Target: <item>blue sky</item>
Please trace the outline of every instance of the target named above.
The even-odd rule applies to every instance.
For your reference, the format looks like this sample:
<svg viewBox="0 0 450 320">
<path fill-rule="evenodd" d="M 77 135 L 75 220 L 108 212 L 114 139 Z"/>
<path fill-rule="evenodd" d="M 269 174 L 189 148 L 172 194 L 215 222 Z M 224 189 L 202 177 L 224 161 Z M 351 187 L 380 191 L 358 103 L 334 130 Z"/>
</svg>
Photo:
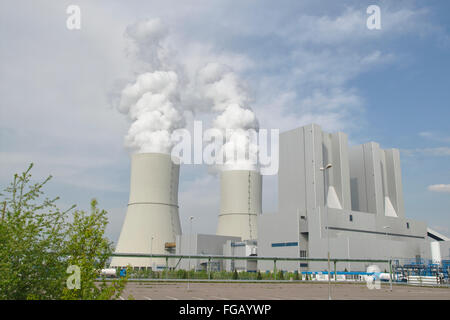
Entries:
<svg viewBox="0 0 450 320">
<path fill-rule="evenodd" d="M 160 18 L 170 31 L 168 42 L 178 63 L 191 72 L 213 60 L 229 65 L 246 84 L 253 99 L 251 106 L 255 112 L 262 128 L 278 128 L 282 131 L 313 122 L 320 124 L 325 131 L 346 131 L 352 144 L 376 141 L 384 148 L 401 149 L 402 171 L 406 213 L 408 217 L 427 221 L 431 227 L 445 234 L 450 235 L 450 104 L 450 26 L 448 1 L 229 1 L 9 1 L 0 3 L 0 185 L 5 186 L 15 172 L 21 172 L 32 160 L 36 179 L 52 174 L 54 179 L 47 189 L 49 194 L 61 196 L 61 207 L 75 203 L 82 208 L 88 208 L 89 198 L 96 197 L 102 207 L 108 210 L 111 223 L 107 234 L 116 241 L 124 217 L 128 198 L 129 172 L 129 151 L 124 148 L 123 140 L 130 124 L 125 116 L 115 109 L 112 99 L 137 72 L 140 65 L 127 53 L 127 43 L 124 35 L 126 27 L 143 19 Z M 204 166 L 182 166 L 180 186 L 180 214 L 183 227 L 190 215 L 196 216 L 195 232 L 215 233 L 219 203 L 218 179 Z M 276 177 L 264 177 L 264 212 L 277 211 Z M 69 31 L 66 27 L 66 7 L 71 4 L 79 5 L 81 10 L 81 30 Z M 373 3 L 381 8 L 381 30 L 368 30 L 366 8 Z M 208 121 L 208 115 L 196 113 L 195 118 Z"/>
</svg>

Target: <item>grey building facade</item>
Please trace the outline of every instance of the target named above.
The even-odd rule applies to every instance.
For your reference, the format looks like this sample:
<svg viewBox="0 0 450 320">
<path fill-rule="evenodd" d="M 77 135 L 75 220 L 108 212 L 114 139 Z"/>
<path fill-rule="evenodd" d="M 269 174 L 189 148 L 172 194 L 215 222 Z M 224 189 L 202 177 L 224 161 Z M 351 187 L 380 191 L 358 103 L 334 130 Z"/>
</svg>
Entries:
<svg viewBox="0 0 450 320">
<path fill-rule="evenodd" d="M 241 241 L 241 237 L 226 236 L 203 234 L 184 234 L 176 236 L 176 254 L 189 255 L 223 255 L 225 243 L 236 243 Z M 187 270 L 190 269 L 199 271 L 202 270 L 207 270 L 208 266 L 208 259 L 183 259 L 173 265 L 174 268 Z M 225 268 L 223 260 L 219 260 L 211 262 L 211 270 L 216 271 L 222 270 Z"/>
<path fill-rule="evenodd" d="M 278 185 L 279 189 L 279 211 L 275 214 L 262 214 L 258 220 L 258 256 L 302 257 L 321 258 L 327 257 L 328 247 L 332 258 L 387 259 L 430 258 L 430 245 L 426 223 L 406 218 L 404 209 L 399 151 L 396 149 L 382 150 L 377 143 L 372 142 L 357 146 L 349 147 L 347 135 L 340 132 L 331 134 L 322 131 L 319 125 L 313 124 L 281 133 L 280 137 Z M 290 271 L 297 270 L 325 270 L 328 263 L 303 263 L 278 261 L 277 268 Z M 359 271 L 365 270 L 368 264 L 343 262 L 337 265 L 338 270 Z M 257 268 L 262 271 L 273 269 L 273 262 L 260 261 Z M 389 267 L 379 265 L 383 269 Z"/>
<path fill-rule="evenodd" d="M 221 235 L 177 235 L 176 250 L 177 254 L 206 254 L 232 256 L 288 257 L 303 258 L 326 258 L 330 251 L 330 258 L 353 259 L 368 259 L 399 260 L 402 264 L 407 260 L 432 258 L 431 242 L 438 241 L 440 245 L 434 244 L 434 256 L 439 255 L 440 259 L 450 259 L 450 239 L 428 228 L 425 222 L 406 218 L 404 207 L 399 150 L 395 149 L 384 150 L 375 142 L 349 147 L 347 134 L 341 132 L 335 133 L 324 132 L 319 125 L 313 124 L 281 133 L 279 144 L 278 199 L 278 212 L 257 214 L 257 239 L 243 241 L 234 234 L 236 230 L 228 231 Z M 251 261 L 247 260 L 225 260 L 214 262 L 212 269 L 231 271 L 273 271 L 274 263 L 270 260 Z M 292 271 L 325 271 L 328 266 L 327 262 L 297 262 L 277 261 L 277 270 Z M 370 263 L 342 262 L 337 264 L 337 271 L 365 271 Z M 191 260 L 191 268 L 201 270 L 206 268 L 207 260 Z M 245 197 L 248 193 L 245 187 L 232 185 Z M 176 268 L 188 269 L 188 260 L 183 260 Z M 378 264 L 381 270 L 389 270 L 388 264 Z M 226 201 L 233 203 L 233 197 Z M 232 229 L 240 229 L 234 225 Z"/>
</svg>

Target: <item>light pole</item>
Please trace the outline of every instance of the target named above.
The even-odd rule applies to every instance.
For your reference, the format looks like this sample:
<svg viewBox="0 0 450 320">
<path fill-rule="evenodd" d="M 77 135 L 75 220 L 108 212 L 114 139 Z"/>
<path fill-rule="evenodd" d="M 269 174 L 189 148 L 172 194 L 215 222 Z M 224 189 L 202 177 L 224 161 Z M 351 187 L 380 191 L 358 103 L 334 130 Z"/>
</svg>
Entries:
<svg viewBox="0 0 450 320">
<path fill-rule="evenodd" d="M 152 256 L 152 246 L 154 237 L 152 234 L 150 244 L 150 255 Z M 153 272 L 152 262 L 152 258 L 151 256 L 150 259 L 150 267 Z"/>
<path fill-rule="evenodd" d="M 389 269 L 390 279 L 389 277 L 390 283 L 390 291 L 392 291 L 392 256 L 389 256 Z M 386 238 L 388 236 L 387 229 L 391 229 L 391 227 L 389 226 L 383 226 L 383 230 L 384 229 L 386 230 L 385 235 L 386 233 Z"/>
<path fill-rule="evenodd" d="M 328 183 L 327 176 L 327 170 L 331 168 L 332 168 L 332 164 L 328 163 L 325 167 L 321 167 L 320 170 L 323 172 L 324 176 L 324 207 L 326 211 L 326 225 L 327 245 L 328 265 L 328 290 L 329 300 L 331 300 L 331 293 L 330 264 L 330 257 L 329 238 L 328 217 L 327 195 L 328 192 L 327 187 L 327 181 Z"/>
<path fill-rule="evenodd" d="M 188 246 L 189 257 L 188 260 L 188 291 L 190 288 L 190 264 L 191 250 L 191 246 L 192 228 L 192 222 L 194 218 L 193 216 L 190 216 L 189 219 L 190 226 Z"/>
</svg>

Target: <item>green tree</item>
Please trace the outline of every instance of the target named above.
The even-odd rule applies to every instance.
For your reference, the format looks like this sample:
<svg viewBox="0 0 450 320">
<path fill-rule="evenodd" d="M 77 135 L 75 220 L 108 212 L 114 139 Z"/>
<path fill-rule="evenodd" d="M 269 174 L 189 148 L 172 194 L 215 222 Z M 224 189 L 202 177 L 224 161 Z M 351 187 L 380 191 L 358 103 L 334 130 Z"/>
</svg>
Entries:
<svg viewBox="0 0 450 320">
<path fill-rule="evenodd" d="M 112 244 L 105 238 L 104 233 L 107 222 L 106 211 L 97 209 L 97 201 L 92 201 L 90 214 L 80 211 L 75 211 L 72 222 L 68 222 L 75 205 L 64 211 L 57 208 L 56 203 L 58 197 L 52 199 L 44 198 L 43 188 L 52 177 L 50 176 L 41 182 L 31 183 L 32 163 L 23 174 L 15 174 L 12 182 L 0 194 L 0 299 L 112 299 L 121 294 L 127 278 L 114 281 L 109 286 L 104 280 L 96 281 L 101 269 L 105 267 L 106 263 L 112 252 Z M 77 265 L 81 271 L 81 289 L 68 290 L 66 283 L 69 275 L 66 271 L 69 265 Z"/>
<path fill-rule="evenodd" d="M 118 298 L 123 290 L 127 278 L 130 273 L 131 269 L 127 270 L 127 276 L 117 280 L 113 280 L 110 286 L 104 280 L 97 284 L 101 269 L 105 267 L 113 251 L 112 244 L 104 235 L 108 221 L 106 216 L 107 211 L 97 209 L 97 202 L 94 198 L 91 202 L 91 210 L 90 214 L 83 211 L 75 211 L 73 217 L 73 222 L 68 225 L 67 232 L 66 250 L 68 255 L 67 263 L 70 265 L 75 265 L 79 267 L 81 272 L 81 285 L 80 289 L 72 289 L 64 288 L 62 299 L 88 299 L 93 300 Z"/>
<path fill-rule="evenodd" d="M 240 277 L 238 277 L 238 273 L 236 269 L 235 269 L 233 273 L 232 279 L 235 280 L 236 280 Z"/>
</svg>

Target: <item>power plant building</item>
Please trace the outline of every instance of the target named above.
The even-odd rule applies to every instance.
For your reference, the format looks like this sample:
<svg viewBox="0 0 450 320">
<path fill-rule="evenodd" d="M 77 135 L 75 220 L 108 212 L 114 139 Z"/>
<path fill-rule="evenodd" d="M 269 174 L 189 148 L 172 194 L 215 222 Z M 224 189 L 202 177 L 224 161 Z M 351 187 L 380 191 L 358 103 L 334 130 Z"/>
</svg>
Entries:
<svg viewBox="0 0 450 320">
<path fill-rule="evenodd" d="M 326 133 L 316 123 L 280 133 L 279 146 L 278 195 L 278 212 L 271 214 L 262 212 L 262 178 L 259 172 L 244 170 L 222 171 L 220 176 L 221 194 L 219 216 L 216 235 L 181 234 L 178 212 L 178 188 L 179 166 L 172 163 L 169 155 L 155 154 L 133 154 L 132 163 L 129 206 L 116 252 L 175 254 L 312 258 L 326 258 L 329 251 L 331 258 L 368 259 L 408 259 L 419 258 L 439 260 L 449 255 L 450 242 L 448 238 L 428 228 L 426 222 L 410 219 L 405 216 L 399 151 L 395 149 L 384 150 L 375 142 L 349 147 L 346 133 Z M 219 270 L 271 271 L 274 267 L 273 261 L 226 260 L 213 262 L 209 267 Z M 318 271 L 327 269 L 327 262 L 309 262 L 277 261 L 277 269 L 289 271 Z M 110 266 L 164 267 L 163 259 L 130 258 L 114 257 Z M 206 270 L 208 261 L 204 259 L 174 261 L 169 267 L 176 268 Z M 337 270 L 365 271 L 369 263 L 342 262 L 337 265 Z"/>
<path fill-rule="evenodd" d="M 331 258 L 368 259 L 385 259 L 430 258 L 429 232 L 433 233 L 424 222 L 406 218 L 404 210 L 399 151 L 395 149 L 382 150 L 377 143 L 372 142 L 349 148 L 346 134 L 340 132 L 332 134 L 323 132 L 318 125 L 313 124 L 285 132 L 280 135 L 278 186 L 279 190 L 279 211 L 275 214 L 263 214 L 258 221 L 258 256 L 269 256 L 326 258 L 329 250 Z M 304 263 L 278 261 L 277 267 L 284 270 L 327 270 L 327 262 L 314 262 Z M 343 263 L 337 266 L 339 270 L 365 270 L 369 264 L 357 263 Z M 260 261 L 257 267 L 261 270 L 273 270 L 273 261 Z"/>
</svg>

